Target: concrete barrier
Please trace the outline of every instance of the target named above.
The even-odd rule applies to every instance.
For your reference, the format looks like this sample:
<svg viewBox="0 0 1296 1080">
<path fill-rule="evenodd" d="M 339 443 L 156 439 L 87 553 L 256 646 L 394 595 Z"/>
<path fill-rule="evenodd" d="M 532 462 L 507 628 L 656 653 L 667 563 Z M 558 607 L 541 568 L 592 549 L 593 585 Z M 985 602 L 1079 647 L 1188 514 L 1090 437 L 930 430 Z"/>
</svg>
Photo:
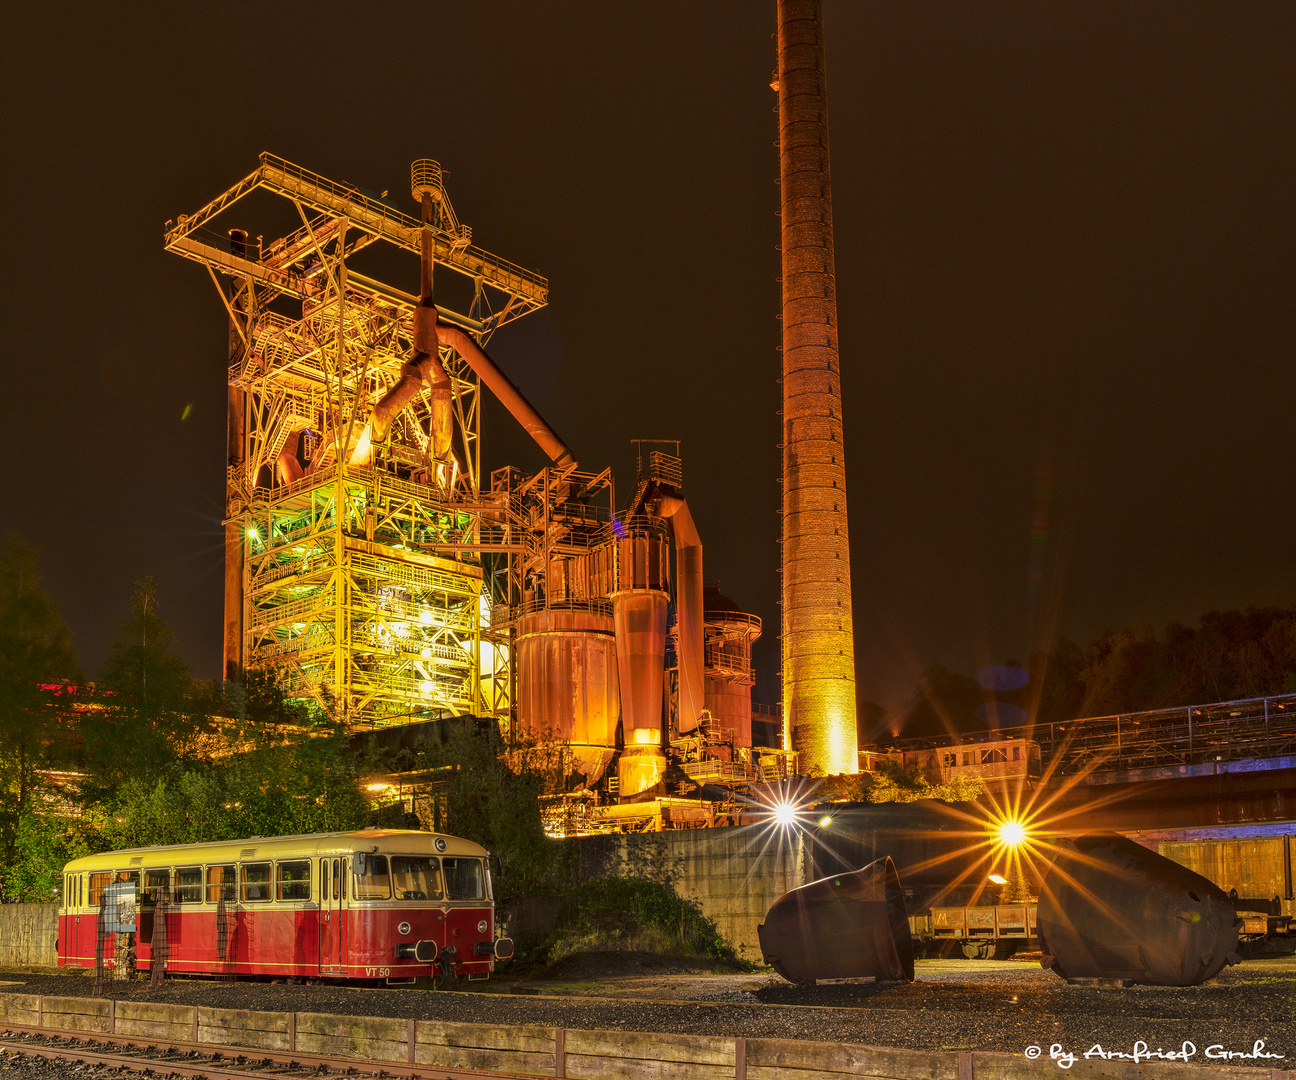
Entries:
<svg viewBox="0 0 1296 1080">
<path fill-rule="evenodd" d="M 798 831 L 769 846 L 754 838 L 750 828 L 724 827 L 635 834 L 608 834 L 575 838 L 563 842 L 578 845 L 578 874 L 581 881 L 595 881 L 611 876 L 635 876 L 670 886 L 680 896 L 695 903 L 703 914 L 714 921 L 719 932 L 741 957 L 760 963 L 761 953 L 756 929 L 779 896 L 811 880 L 811 861 L 806 834 Z"/>
<path fill-rule="evenodd" d="M 1253 1068 L 1152 1062 L 1078 1061 L 1063 1074 L 1053 1062 L 1004 1053 L 919 1051 L 825 1042 L 486 1025 L 297 1013 L 271 1013 L 113 1000 L 0 994 L 0 1031 L 11 1025 L 219 1046 L 348 1057 L 364 1063 L 415 1063 L 426 1066 L 504 1072 L 563 1080 L 829 1080 L 1041 1080 L 1061 1075 L 1101 1080 L 1254 1080 L 1265 1073 Z M 1269 1070 L 1269 1080 L 1296 1080 L 1291 1071 Z"/>
<path fill-rule="evenodd" d="M 57 967 L 58 903 L 46 904 L 0 904 L 0 968 Z"/>
</svg>

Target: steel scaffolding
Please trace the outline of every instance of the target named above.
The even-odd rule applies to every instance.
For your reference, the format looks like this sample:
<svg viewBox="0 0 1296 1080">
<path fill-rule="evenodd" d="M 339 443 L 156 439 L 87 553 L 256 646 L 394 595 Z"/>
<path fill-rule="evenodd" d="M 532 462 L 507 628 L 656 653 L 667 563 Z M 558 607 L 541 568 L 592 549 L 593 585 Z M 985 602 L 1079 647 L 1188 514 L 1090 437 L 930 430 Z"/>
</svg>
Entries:
<svg viewBox="0 0 1296 1080">
<path fill-rule="evenodd" d="M 507 715 L 511 706 L 509 638 L 490 618 L 497 601 L 508 603 L 506 580 L 493 570 L 493 553 L 508 545 L 496 523 L 505 495 L 482 490 L 480 431 L 481 380 L 460 349 L 433 349 L 449 382 L 453 431 L 449 450 L 436 448 L 432 396 L 423 385 L 383 430 L 374 409 L 408 373 L 419 296 L 375 276 L 407 252 L 429 251 L 464 311 L 436 305 L 437 323 L 464 331 L 479 345 L 499 327 L 547 303 L 546 279 L 480 250 L 455 215 L 435 162 L 415 163 L 414 189 L 434 194 L 422 220 L 399 212 L 382 196 L 327 179 L 265 153 L 255 171 L 196 213 L 166 223 L 165 248 L 206 266 L 230 321 L 226 552 L 225 677 L 249 667 L 277 667 L 293 695 L 317 701 L 330 715 L 353 725 L 385 724 L 444 714 Z M 256 223 L 283 234 L 273 241 L 247 239 Z M 239 228 L 218 231 L 237 215 Z"/>
</svg>

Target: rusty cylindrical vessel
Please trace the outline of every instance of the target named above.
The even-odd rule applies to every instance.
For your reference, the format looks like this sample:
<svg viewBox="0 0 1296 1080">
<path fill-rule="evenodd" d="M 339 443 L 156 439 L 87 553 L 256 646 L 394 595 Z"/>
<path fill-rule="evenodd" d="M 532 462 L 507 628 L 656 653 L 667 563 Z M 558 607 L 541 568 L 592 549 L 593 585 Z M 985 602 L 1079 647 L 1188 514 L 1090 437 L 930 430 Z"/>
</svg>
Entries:
<svg viewBox="0 0 1296 1080">
<path fill-rule="evenodd" d="M 1041 965 L 1065 979 L 1114 979 L 1150 985 L 1189 986 L 1213 977 L 1225 964 L 1238 962 L 1236 913 L 1226 894 L 1208 880 L 1114 832 L 1080 836 L 1060 852 L 1041 885 L 1037 921 L 1042 953 Z"/>
<path fill-rule="evenodd" d="M 639 794 L 657 785 L 665 774 L 666 761 L 662 746 L 662 717 L 668 593 L 653 589 L 638 589 L 616 593 L 612 596 L 625 748 L 618 762 L 618 785 L 622 798 Z"/>
<path fill-rule="evenodd" d="M 800 754 L 800 772 L 858 773 L 851 583 L 846 501 L 822 9 L 821 0 L 778 0 L 778 66 L 782 276 L 782 345 L 783 491 L 782 514 L 782 659 L 785 744 Z"/>
<path fill-rule="evenodd" d="M 885 855 L 859 870 L 821 879 L 788 892 L 773 904 L 757 932 L 764 960 L 791 982 L 813 985 L 818 979 L 875 977 L 878 981 L 914 980 L 913 947 L 900 881 L 891 857 Z"/>
<path fill-rule="evenodd" d="M 761 619 L 741 611 L 733 601 L 721 594 L 717 585 L 705 589 L 704 610 L 706 643 L 705 662 L 705 705 L 722 730 L 732 734 L 735 747 L 750 747 L 752 743 L 752 711 L 751 692 L 754 678 L 751 660 L 752 645 L 761 635 Z"/>
<path fill-rule="evenodd" d="M 575 769 L 584 775 L 586 785 L 592 787 L 600 780 L 614 753 L 620 702 L 613 618 L 609 615 L 585 610 L 547 609 L 522 616 L 517 623 L 518 719 L 520 731 L 540 743 L 560 742 L 570 749 Z"/>
</svg>

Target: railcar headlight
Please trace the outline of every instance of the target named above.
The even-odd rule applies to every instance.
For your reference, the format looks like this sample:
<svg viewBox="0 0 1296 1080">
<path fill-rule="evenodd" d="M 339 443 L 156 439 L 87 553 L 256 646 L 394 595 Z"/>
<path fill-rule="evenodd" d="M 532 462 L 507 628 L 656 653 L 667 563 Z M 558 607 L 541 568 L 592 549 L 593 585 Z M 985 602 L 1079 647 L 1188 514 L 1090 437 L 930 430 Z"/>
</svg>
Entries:
<svg viewBox="0 0 1296 1080">
<path fill-rule="evenodd" d="M 484 919 L 479 921 L 477 925 L 477 929 L 479 933 L 486 933 L 488 928 L 488 922 Z"/>
</svg>

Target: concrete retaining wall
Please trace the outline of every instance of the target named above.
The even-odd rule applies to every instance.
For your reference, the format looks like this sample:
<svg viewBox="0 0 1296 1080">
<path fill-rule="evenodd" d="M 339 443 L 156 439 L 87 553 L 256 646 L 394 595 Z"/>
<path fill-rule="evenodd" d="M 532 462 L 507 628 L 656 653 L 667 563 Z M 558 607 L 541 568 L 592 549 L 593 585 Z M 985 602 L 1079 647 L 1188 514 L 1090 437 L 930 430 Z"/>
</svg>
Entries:
<svg viewBox="0 0 1296 1080">
<path fill-rule="evenodd" d="M 575 1080 L 611 1080 L 622 1077 L 650 1077 L 662 1080 L 831 1080 L 848 1077 L 905 1080 L 1034 1080 L 1061 1075 L 1053 1061 L 1003 1053 L 910 1051 L 849 1044 L 553 1028 L 515 1027 L 297 1013 L 269 1013 L 114 1000 L 0 994 L 0 1029 L 10 1025 L 174 1042 L 349 1057 L 367 1063 L 404 1063 Z M 1261 1070 L 1151 1062 L 1113 1064 L 1080 1060 L 1064 1075 L 1095 1080 L 1255 1080 Z M 1291 1073 L 1275 1069 L 1274 1080 L 1294 1080 Z"/>
<path fill-rule="evenodd" d="M 783 893 L 810 880 L 810 861 L 805 834 L 732 827 L 637 834 L 613 834 L 585 837 L 567 841 L 579 845 L 579 877 L 583 881 L 613 876 L 636 876 L 671 886 L 679 895 L 696 903 L 741 957 L 759 962 L 761 956 L 756 929 L 775 900 Z"/>
<path fill-rule="evenodd" d="M 0 904 L 0 968 L 53 967 L 57 965 L 58 904 Z"/>
</svg>

